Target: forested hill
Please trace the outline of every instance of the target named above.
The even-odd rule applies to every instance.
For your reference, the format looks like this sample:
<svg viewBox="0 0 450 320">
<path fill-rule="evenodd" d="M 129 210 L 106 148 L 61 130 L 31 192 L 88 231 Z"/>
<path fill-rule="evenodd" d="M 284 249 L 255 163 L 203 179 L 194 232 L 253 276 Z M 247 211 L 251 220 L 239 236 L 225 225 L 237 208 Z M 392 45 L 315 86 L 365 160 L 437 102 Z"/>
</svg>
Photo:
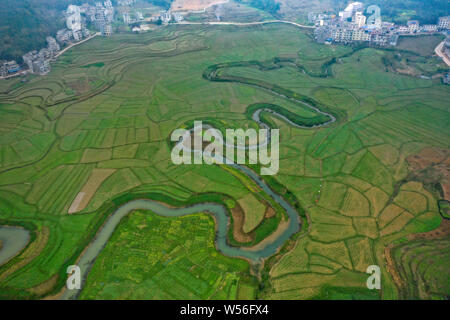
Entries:
<svg viewBox="0 0 450 320">
<path fill-rule="evenodd" d="M 65 26 L 64 18 L 60 12 L 66 9 L 69 4 L 81 5 L 83 3 L 88 3 L 93 4 L 97 1 L 101 2 L 105 0 L 0 0 L 0 60 L 5 59 L 13 59 L 21 62 L 23 54 L 34 49 L 39 49 L 46 46 L 46 37 L 50 35 L 54 36 L 58 30 Z M 173 0 L 142 0 L 168 10 Z M 118 1 L 112 0 L 115 6 Z"/>
<path fill-rule="evenodd" d="M 31 50 L 41 48 L 46 45 L 45 38 L 50 35 L 55 35 L 57 30 L 64 27 L 64 19 L 61 14 L 62 10 L 66 9 L 69 4 L 79 4 L 90 1 L 68 0 L 0 0 L 0 59 L 14 59 L 20 61 L 23 54 Z"/>
</svg>

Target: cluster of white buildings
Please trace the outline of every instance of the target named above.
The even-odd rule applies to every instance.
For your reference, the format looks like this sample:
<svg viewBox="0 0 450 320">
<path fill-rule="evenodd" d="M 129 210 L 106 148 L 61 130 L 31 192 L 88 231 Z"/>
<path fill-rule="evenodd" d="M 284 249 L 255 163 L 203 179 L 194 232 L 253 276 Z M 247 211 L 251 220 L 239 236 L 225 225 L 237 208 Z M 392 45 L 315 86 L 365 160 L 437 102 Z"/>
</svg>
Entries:
<svg viewBox="0 0 450 320">
<path fill-rule="evenodd" d="M 0 60 L 0 76 L 2 77 L 6 77 L 10 75 L 14 74 L 20 71 L 22 69 L 21 68 L 18 63 L 14 60 L 8 61 Z"/>
<path fill-rule="evenodd" d="M 157 21 L 159 19 L 161 20 L 163 24 L 167 24 L 172 21 L 175 22 L 179 22 L 183 21 L 184 17 L 182 14 L 178 13 L 173 13 L 170 10 L 166 11 L 162 11 L 160 15 L 157 17 L 155 17 Z"/>
<path fill-rule="evenodd" d="M 34 50 L 29 52 L 23 56 L 23 61 L 28 67 L 30 72 L 36 74 L 43 75 L 47 74 L 50 70 L 50 61 L 60 50 L 60 46 L 56 40 L 52 37 L 47 37 L 46 39 L 48 44 L 46 48 L 42 48 L 40 51 Z"/>
<path fill-rule="evenodd" d="M 419 22 L 414 20 L 408 21 L 407 26 L 397 26 L 393 23 L 383 22 L 379 13 L 379 8 L 374 6 L 367 8 L 370 13 L 370 18 L 364 14 L 364 5 L 360 2 L 351 2 L 343 11 L 339 12 L 338 16 L 334 15 L 320 14 L 309 14 L 309 21 L 316 24 L 315 36 L 317 41 L 323 43 L 329 43 L 336 42 L 340 43 L 365 42 L 381 46 L 396 46 L 399 35 L 415 34 L 422 33 L 431 33 L 448 30 L 449 22 L 449 17 L 441 17 L 437 25 L 426 25 L 420 26 Z"/>
<path fill-rule="evenodd" d="M 419 21 L 413 20 L 408 21 L 406 26 L 396 26 L 396 30 L 398 34 L 406 34 L 429 33 L 433 33 L 441 31 L 445 31 L 450 29 L 450 16 L 445 17 L 440 17 L 437 24 L 432 24 L 420 25 Z"/>
<path fill-rule="evenodd" d="M 36 74 L 43 75 L 47 74 L 51 70 L 50 61 L 60 50 L 60 46 L 78 42 L 90 36 L 90 31 L 86 27 L 88 23 L 92 24 L 105 36 L 111 35 L 113 31 L 111 24 L 114 18 L 114 8 L 110 0 L 103 2 L 98 2 L 93 6 L 86 4 L 79 6 L 73 5 L 69 5 L 64 14 L 66 21 L 66 28 L 57 31 L 55 38 L 50 36 L 46 38 L 47 42 L 47 47 L 39 50 L 34 50 L 27 53 L 22 57 L 24 62 L 28 67 L 29 72 Z M 0 76 L 6 76 L 11 74 L 18 73 L 21 69 L 19 65 L 13 60 L 8 62 L 0 62 Z"/>
<path fill-rule="evenodd" d="M 101 32 L 102 36 L 110 36 L 113 32 L 112 23 L 114 19 L 115 14 L 115 10 L 110 0 L 107 0 L 103 2 L 96 2 L 94 6 L 87 4 L 83 4 L 79 7 L 80 9 L 80 14 L 82 14 L 83 23 L 89 23 L 95 26 L 96 29 Z"/>
<path fill-rule="evenodd" d="M 63 46 L 78 42 L 90 36 L 90 32 L 86 25 L 93 26 L 105 36 L 110 36 L 113 32 L 112 24 L 115 17 L 115 9 L 112 4 L 111 0 L 107 0 L 103 2 L 96 2 L 94 6 L 86 3 L 79 6 L 70 4 L 64 12 L 64 16 L 66 21 L 66 28 L 57 31 L 55 37 L 47 37 L 47 47 L 38 50 L 34 50 L 27 53 L 22 57 L 25 65 L 29 68 L 24 72 L 30 72 L 35 74 L 44 75 L 51 71 L 50 60 L 55 57 Z M 133 17 L 126 11 L 122 15 L 125 24 L 148 21 L 155 22 L 159 21 L 163 24 L 167 24 L 173 22 L 179 22 L 183 20 L 183 15 L 178 13 L 172 13 L 170 11 L 161 11 L 159 15 L 155 15 L 149 19 L 144 19 L 143 14 L 139 11 L 134 11 Z M 19 74 L 22 68 L 16 61 L 0 61 L 0 77 L 6 77 L 12 75 Z M 134 5 L 135 0 L 118 0 L 118 5 L 123 9 Z M 144 32 L 150 30 L 150 25 L 146 24 L 133 27 L 132 32 Z"/>
<path fill-rule="evenodd" d="M 170 10 L 166 11 L 161 11 L 159 15 L 157 15 L 150 17 L 147 21 L 154 22 L 166 25 L 173 22 L 178 23 L 182 21 L 183 21 L 184 17 L 182 14 L 178 13 L 173 13 L 172 14 Z M 135 26 L 132 28 L 132 32 L 141 33 L 150 30 L 150 25 L 146 24 L 140 24 L 139 26 Z M 127 18 L 124 14 L 124 22 L 127 23 Z M 141 22 L 139 21 L 132 21 L 127 24 L 138 22 Z"/>
<path fill-rule="evenodd" d="M 110 0 L 102 2 L 98 2 L 93 6 L 86 4 L 82 4 L 81 6 L 69 5 L 67 9 L 64 13 L 66 20 L 66 28 L 57 31 L 55 38 L 51 37 L 47 37 L 48 46 L 39 51 L 35 50 L 29 52 L 23 56 L 24 63 L 28 66 L 30 72 L 35 74 L 46 75 L 50 70 L 50 60 L 60 51 L 60 45 L 65 45 L 78 42 L 90 36 L 90 32 L 86 25 L 89 23 L 93 25 L 105 36 L 111 35 L 113 31 L 111 24 L 114 18 L 114 8 Z"/>
<path fill-rule="evenodd" d="M 118 6 L 132 6 L 135 2 L 135 0 L 118 0 Z"/>
<path fill-rule="evenodd" d="M 82 19 L 81 12 L 82 12 L 81 7 L 73 5 L 69 5 L 67 9 L 64 13 L 66 20 L 66 28 L 57 31 L 56 35 L 56 39 L 50 36 L 46 38 L 47 42 L 47 47 L 38 51 L 34 50 L 27 53 L 22 57 L 25 64 L 28 66 L 29 72 L 36 74 L 43 75 L 47 74 L 50 70 L 50 61 L 60 50 L 60 45 L 66 45 L 70 43 L 82 41 L 81 40 L 90 36 L 90 32 L 86 27 L 86 21 Z"/>
<path fill-rule="evenodd" d="M 138 11 L 137 11 L 132 14 L 131 14 L 128 12 L 126 12 L 122 14 L 123 22 L 128 25 L 129 24 L 131 24 L 144 21 L 145 20 L 143 15 L 142 12 Z"/>
</svg>

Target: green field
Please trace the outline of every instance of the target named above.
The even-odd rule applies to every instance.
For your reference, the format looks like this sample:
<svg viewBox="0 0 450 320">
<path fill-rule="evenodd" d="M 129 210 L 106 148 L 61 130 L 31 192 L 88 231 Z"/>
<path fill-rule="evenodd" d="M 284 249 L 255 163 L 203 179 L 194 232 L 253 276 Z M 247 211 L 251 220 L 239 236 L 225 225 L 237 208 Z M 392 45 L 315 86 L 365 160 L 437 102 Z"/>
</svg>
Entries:
<svg viewBox="0 0 450 320">
<path fill-rule="evenodd" d="M 402 244 L 394 248 L 392 252 L 393 258 L 402 280 L 402 286 L 400 292 L 402 298 L 407 299 L 447 299 L 450 288 L 450 277 L 448 263 L 450 256 L 450 243 L 448 237 L 447 239 L 425 240 L 416 240 Z"/>
<path fill-rule="evenodd" d="M 294 122 L 308 125 L 326 122 L 324 117 L 301 103 L 306 102 L 335 116 L 338 121 L 321 128 L 295 128 L 270 113 L 263 113 L 262 121 L 280 129 L 280 170 L 277 175 L 264 178 L 269 185 L 297 208 L 302 221 L 302 231 L 290 239 L 277 255 L 267 260 L 254 277 L 247 261 L 224 257 L 214 248 L 214 222 L 208 215 L 200 214 L 176 219 L 162 218 L 150 212 L 137 212 L 124 219 L 95 263 L 80 297 L 86 299 L 113 298 L 229 298 L 292 299 L 315 298 L 392 299 L 404 297 L 387 270 L 384 249 L 387 245 L 412 233 L 429 231 L 439 226 L 442 218 L 435 198 L 418 182 L 408 181 L 407 157 L 427 147 L 449 148 L 449 89 L 438 79 L 424 79 L 396 73 L 386 67 L 384 58 L 392 58 L 392 52 L 372 48 L 318 45 L 307 31 L 289 25 L 272 24 L 252 27 L 220 26 L 169 26 L 144 34 L 116 34 L 108 39 L 98 37 L 68 51 L 55 62 L 51 73 L 44 77 L 29 77 L 27 83 L 16 79 L 0 82 L 0 224 L 19 224 L 33 230 L 33 240 L 27 248 L 0 269 L 0 298 L 36 298 L 58 293 L 65 284 L 67 266 L 74 263 L 111 212 L 127 199 L 149 197 L 176 206 L 206 201 L 222 203 L 230 213 L 239 209 L 246 219 L 249 241 L 241 243 L 233 237 L 234 219 L 230 225 L 229 242 L 239 246 L 255 245 L 274 233 L 286 213 L 251 181 L 225 166 L 189 165 L 175 166 L 170 159 L 171 145 L 169 138 L 172 131 L 202 119 L 221 129 L 257 127 L 249 111 L 267 105 Z M 366 290 L 366 267 L 373 264 L 380 265 L 382 272 L 382 291 Z M 89 179 L 92 196 L 84 208 L 69 215 L 69 209 Z M 97 187 L 89 178 L 97 168 L 113 169 Z M 261 211 L 270 205 L 276 211 L 273 217 L 262 217 Z M 440 264 L 448 268 L 449 260 L 445 256 Z"/>
<path fill-rule="evenodd" d="M 202 214 L 174 219 L 160 217 L 148 212 L 134 212 L 124 219 L 106 247 L 102 252 L 91 272 L 88 283 L 80 298 L 85 299 L 222 299 L 235 299 L 239 297 L 245 299 L 252 299 L 256 281 L 248 276 L 248 264 L 242 260 L 227 258 L 217 252 L 214 245 L 214 220 L 208 215 Z"/>
<path fill-rule="evenodd" d="M 444 36 L 439 34 L 439 35 L 410 36 L 403 36 L 399 38 L 398 45 L 398 49 L 402 50 L 411 51 L 419 54 L 423 56 L 429 56 L 434 54 L 434 50 L 438 44 L 444 40 Z"/>
</svg>

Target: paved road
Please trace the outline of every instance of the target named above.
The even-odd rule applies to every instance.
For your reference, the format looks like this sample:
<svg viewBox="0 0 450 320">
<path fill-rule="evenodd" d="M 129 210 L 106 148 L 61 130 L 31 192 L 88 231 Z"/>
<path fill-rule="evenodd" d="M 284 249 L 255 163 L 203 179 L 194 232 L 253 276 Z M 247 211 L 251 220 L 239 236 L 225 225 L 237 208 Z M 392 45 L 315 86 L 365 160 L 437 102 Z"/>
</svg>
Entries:
<svg viewBox="0 0 450 320">
<path fill-rule="evenodd" d="M 268 20 L 270 21 L 254 22 L 243 23 L 237 22 L 191 22 L 183 21 L 178 23 L 178 24 L 185 25 L 230 25 L 243 26 L 260 25 L 274 23 L 282 23 L 289 24 L 302 28 L 314 29 L 316 27 L 312 26 L 302 25 L 294 22 L 281 20 Z"/>
<path fill-rule="evenodd" d="M 445 42 L 445 40 L 439 44 L 435 49 L 435 53 L 440 57 L 441 57 L 446 64 L 450 67 L 450 61 L 449 57 L 448 57 L 443 53 L 443 49 Z"/>
<path fill-rule="evenodd" d="M 91 36 L 81 41 L 74 43 L 70 44 L 69 46 L 65 48 L 53 57 L 52 56 L 52 60 L 56 59 L 57 58 L 68 50 L 75 46 L 83 43 L 101 34 L 102 33 L 97 32 Z M 10 75 L 3 77 L 0 76 L 0 79 L 6 79 L 22 75 L 24 75 L 30 72 L 29 68 L 20 72 Z"/>
<path fill-rule="evenodd" d="M 91 36 L 81 41 L 74 43 L 70 44 L 69 46 L 65 48 L 53 57 L 53 59 L 55 59 L 64 53 L 71 48 L 75 46 L 83 43 L 101 34 L 99 31 Z"/>
</svg>

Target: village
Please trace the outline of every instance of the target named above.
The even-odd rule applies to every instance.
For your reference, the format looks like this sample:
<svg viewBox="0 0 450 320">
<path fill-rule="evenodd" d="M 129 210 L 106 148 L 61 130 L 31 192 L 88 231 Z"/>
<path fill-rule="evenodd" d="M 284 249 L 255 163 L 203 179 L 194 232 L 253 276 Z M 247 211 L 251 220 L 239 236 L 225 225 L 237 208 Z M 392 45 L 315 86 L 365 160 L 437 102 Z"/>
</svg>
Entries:
<svg viewBox="0 0 450 320">
<path fill-rule="evenodd" d="M 379 46 L 396 46 L 399 36 L 406 35 L 410 35 L 431 34 L 439 32 L 447 33 L 449 27 L 450 17 L 440 17 L 436 24 L 420 25 L 419 21 L 415 20 L 407 21 L 407 25 L 396 25 L 390 22 L 382 21 L 379 6 L 371 6 L 366 9 L 373 15 L 367 17 L 364 14 L 365 8 L 361 2 L 352 2 L 342 11 L 338 15 L 332 14 L 320 14 L 310 13 L 308 17 L 310 22 L 316 26 L 315 35 L 316 42 L 328 44 L 333 43 L 342 43 L 347 44 L 355 42 L 365 42 Z M 446 47 L 447 55 L 450 48 Z"/>
<path fill-rule="evenodd" d="M 162 25 L 179 22 L 183 21 L 183 15 L 178 13 L 172 13 L 170 11 L 162 11 L 155 15 L 145 18 L 141 12 L 133 10 L 133 13 L 129 13 L 127 8 L 131 8 L 136 0 L 119 0 L 118 4 L 124 12 L 120 16 L 115 12 L 117 11 L 110 0 L 102 2 L 96 2 L 95 5 L 83 4 L 81 6 L 71 5 L 62 13 L 65 20 L 66 28 L 57 31 L 55 35 L 50 35 L 46 37 L 47 47 L 33 50 L 23 55 L 23 65 L 14 60 L 8 61 L 0 61 L 0 78 L 8 78 L 29 73 L 40 75 L 45 75 L 49 73 L 51 69 L 51 61 L 60 55 L 62 51 L 92 38 L 98 35 L 105 36 L 111 36 L 114 31 L 113 24 L 121 23 L 127 25 L 131 25 L 131 32 L 144 32 L 150 30 L 150 24 Z"/>
<path fill-rule="evenodd" d="M 147 32 L 158 26 L 176 23 L 183 23 L 185 12 L 166 10 L 160 11 L 155 14 L 145 14 L 134 6 L 136 0 L 118 0 L 116 8 L 110 0 L 91 5 L 84 2 L 81 6 L 71 5 L 62 13 L 65 20 L 66 28 L 57 31 L 55 35 L 50 35 L 46 37 L 47 47 L 34 50 L 23 55 L 23 64 L 13 61 L 0 61 L 0 78 L 8 78 L 29 73 L 40 75 L 47 75 L 51 69 L 51 61 L 59 56 L 63 52 L 73 46 L 99 35 L 107 37 L 112 35 L 118 25 L 126 25 L 131 32 L 138 33 Z M 371 45 L 385 47 L 391 46 L 396 47 L 399 36 L 412 35 L 432 34 L 440 32 L 446 35 L 446 40 L 435 50 L 437 54 L 450 66 L 450 38 L 449 34 L 450 16 L 439 18 L 436 24 L 430 25 L 420 25 L 418 20 L 409 20 L 406 25 L 396 25 L 390 22 L 382 21 L 379 6 L 370 6 L 366 10 L 361 2 L 351 2 L 345 9 L 337 14 L 325 14 L 309 13 L 308 18 L 309 22 L 313 25 L 315 40 L 320 43 L 328 44 L 335 43 L 347 44 L 356 43 L 367 43 Z M 364 14 L 365 11 L 373 14 L 368 17 Z M 448 77 L 443 80 L 447 83 Z"/>
</svg>

